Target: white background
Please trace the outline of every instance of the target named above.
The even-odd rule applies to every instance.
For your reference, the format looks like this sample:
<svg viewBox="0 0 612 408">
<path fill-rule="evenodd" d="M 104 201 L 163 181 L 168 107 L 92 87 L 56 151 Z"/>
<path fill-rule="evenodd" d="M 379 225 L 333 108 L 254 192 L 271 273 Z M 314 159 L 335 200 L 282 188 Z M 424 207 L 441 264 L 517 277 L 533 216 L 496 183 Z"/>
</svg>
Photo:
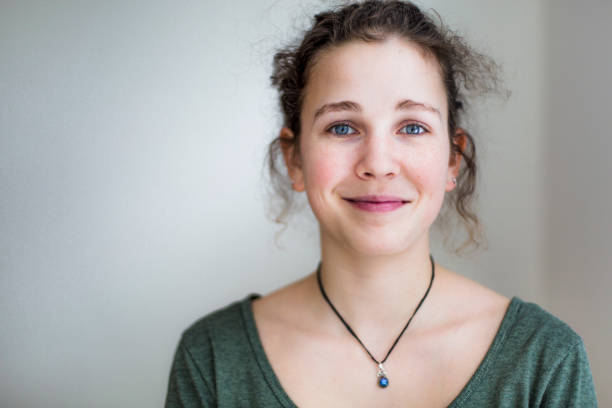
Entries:
<svg viewBox="0 0 612 408">
<path fill-rule="evenodd" d="M 0 381 L 1 407 L 145 407 L 163 405 L 171 360 L 181 331 L 200 316 L 254 292 L 265 294 L 313 271 L 318 261 L 318 237 L 314 219 L 307 208 L 280 238 L 281 249 L 273 243 L 276 226 L 265 217 L 266 185 L 262 168 L 266 145 L 281 128 L 275 93 L 269 84 L 273 52 L 308 26 L 308 18 L 329 3 L 322 1 L 62 1 L 0 1 Z M 419 4 L 434 8 L 475 46 L 496 58 L 505 68 L 506 85 L 513 93 L 507 103 L 492 99 L 481 105 L 471 123 L 481 155 L 480 214 L 488 239 L 488 249 L 464 260 L 447 254 L 437 242 L 433 244 L 435 260 L 500 292 L 537 303 L 566 322 L 583 337 L 591 363 L 600 405 L 612 406 L 608 345 L 612 343 L 609 233 L 612 229 L 610 102 L 612 59 L 609 50 L 611 3 L 602 0 L 574 1 L 423 1 Z"/>
</svg>

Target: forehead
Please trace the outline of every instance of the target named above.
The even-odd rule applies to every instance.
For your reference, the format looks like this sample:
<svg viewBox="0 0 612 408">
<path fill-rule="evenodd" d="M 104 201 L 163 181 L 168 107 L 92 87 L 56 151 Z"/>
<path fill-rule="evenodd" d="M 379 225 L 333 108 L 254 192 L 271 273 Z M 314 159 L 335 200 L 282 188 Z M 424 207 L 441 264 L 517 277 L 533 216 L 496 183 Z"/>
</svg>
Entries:
<svg viewBox="0 0 612 408">
<path fill-rule="evenodd" d="M 381 114 L 386 111 L 394 109 L 399 101 L 409 99 L 438 109 L 442 114 L 442 119 L 446 124 L 447 110 L 446 93 L 437 60 L 412 42 L 393 36 L 381 42 L 366 42 L 357 40 L 322 51 L 318 56 L 310 71 L 304 95 L 304 103 L 302 107 L 302 123 L 312 120 L 318 106 L 343 100 L 356 101 L 364 110 L 373 114 Z"/>
</svg>

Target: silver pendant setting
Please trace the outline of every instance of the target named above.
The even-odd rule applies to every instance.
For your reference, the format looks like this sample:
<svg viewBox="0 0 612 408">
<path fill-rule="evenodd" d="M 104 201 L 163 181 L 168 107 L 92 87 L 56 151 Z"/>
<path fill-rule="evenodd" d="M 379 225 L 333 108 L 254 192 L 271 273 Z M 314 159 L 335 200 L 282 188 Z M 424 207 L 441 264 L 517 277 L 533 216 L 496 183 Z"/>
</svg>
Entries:
<svg viewBox="0 0 612 408">
<path fill-rule="evenodd" d="M 389 381 L 387 377 L 387 374 L 381 362 L 378 365 L 378 372 L 377 374 L 378 384 L 381 388 L 385 388 L 389 385 Z"/>
</svg>

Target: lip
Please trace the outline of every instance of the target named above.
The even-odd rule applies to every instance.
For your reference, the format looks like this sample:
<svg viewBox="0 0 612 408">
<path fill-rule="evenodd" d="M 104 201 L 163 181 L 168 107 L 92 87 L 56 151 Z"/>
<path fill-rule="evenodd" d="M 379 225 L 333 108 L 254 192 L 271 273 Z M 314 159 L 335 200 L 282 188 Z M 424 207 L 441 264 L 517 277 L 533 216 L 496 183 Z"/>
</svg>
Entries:
<svg viewBox="0 0 612 408">
<path fill-rule="evenodd" d="M 395 196 L 368 195 L 349 198 L 343 198 L 353 206 L 361 210 L 372 212 L 388 212 L 393 211 L 401 207 L 410 202 L 409 200 L 405 200 L 400 197 Z"/>
<path fill-rule="evenodd" d="M 398 202 L 405 203 L 410 201 L 397 196 L 381 195 L 364 195 L 366 196 L 350 197 L 343 198 L 348 201 L 355 202 L 366 202 L 375 203 L 394 202 Z"/>
</svg>

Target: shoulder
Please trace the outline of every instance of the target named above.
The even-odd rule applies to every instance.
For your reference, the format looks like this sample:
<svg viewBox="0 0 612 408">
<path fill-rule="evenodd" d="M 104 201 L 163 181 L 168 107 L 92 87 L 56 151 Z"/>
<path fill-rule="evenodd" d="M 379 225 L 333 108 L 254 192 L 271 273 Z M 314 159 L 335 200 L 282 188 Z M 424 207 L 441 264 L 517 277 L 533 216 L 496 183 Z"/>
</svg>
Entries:
<svg viewBox="0 0 612 408">
<path fill-rule="evenodd" d="M 456 293 L 463 293 L 456 297 L 455 310 L 459 309 L 460 305 L 466 303 L 472 306 L 465 306 L 471 311 L 473 316 L 478 316 L 477 310 L 491 311 L 490 315 L 496 316 L 500 323 L 500 335 L 508 336 L 503 340 L 513 346 L 518 347 L 522 350 L 527 350 L 537 348 L 545 349 L 548 354 L 563 353 L 582 341 L 579 335 L 565 322 L 536 303 L 526 301 L 517 296 L 509 298 L 464 277 L 450 271 L 448 281 L 450 282 L 449 287 L 453 287 Z"/>
<path fill-rule="evenodd" d="M 499 332 L 495 353 L 495 367 L 506 376 L 512 373 L 516 380 L 524 384 L 528 384 L 531 389 L 542 393 L 550 384 L 553 377 L 560 367 L 578 354 L 581 358 L 586 358 L 582 339 L 573 328 L 556 316 L 535 303 L 523 301 L 520 297 L 514 296 L 510 305 Z"/>
<path fill-rule="evenodd" d="M 451 307 L 454 313 L 466 322 L 490 322 L 484 325 L 476 323 L 476 327 L 499 328 L 494 332 L 488 331 L 493 337 L 484 359 L 463 393 L 453 406 L 500 406 L 512 403 L 523 406 L 593 406 L 589 402 L 595 400 L 594 391 L 590 368 L 582 339 L 570 325 L 538 304 L 514 296 L 510 299 L 463 277 L 449 271 L 443 286 L 447 289 L 443 292 L 449 299 L 446 306 Z M 483 336 L 477 331 L 478 335 L 469 337 L 470 341 L 463 346 L 467 347 Z"/>
<path fill-rule="evenodd" d="M 252 329 L 247 311 L 251 298 L 258 294 L 251 294 L 246 297 L 215 310 L 198 319 L 183 331 L 173 359 L 166 400 L 166 407 L 191 406 L 238 406 L 238 399 L 244 397 L 244 392 L 236 393 L 236 386 L 245 382 L 257 372 L 257 367 L 254 363 L 253 349 L 251 345 L 252 335 L 248 332 Z M 220 387 L 220 383 L 229 387 Z"/>
<path fill-rule="evenodd" d="M 537 304 L 524 301 L 515 295 L 511 301 L 497 334 L 478 370 L 452 407 L 508 406 L 574 407 L 583 406 L 597 406 L 595 393 L 589 363 L 581 337 L 566 323 Z"/>
<path fill-rule="evenodd" d="M 432 291 L 433 304 L 437 305 L 437 313 L 441 318 L 441 323 L 465 326 L 476 328 L 480 335 L 494 336 L 510 305 L 511 299 L 477 282 L 444 267 L 436 265 L 436 275 L 437 285 Z M 482 331 L 488 332 L 486 335 Z"/>
<path fill-rule="evenodd" d="M 183 332 L 181 338 L 181 344 L 190 350 L 198 351 L 196 354 L 201 356 L 214 345 L 217 347 L 227 347 L 232 345 L 236 346 L 242 341 L 246 340 L 245 310 L 246 304 L 250 299 L 260 296 L 253 293 L 241 299 L 236 300 L 222 307 L 216 309 L 198 319 L 186 328 Z"/>
<path fill-rule="evenodd" d="M 537 351 L 539 356 L 553 366 L 561 360 L 573 349 L 582 344 L 582 338 L 575 330 L 564 321 L 535 303 L 524 301 L 520 298 L 515 296 L 511 305 L 507 337 L 507 346 L 522 350 L 526 352 Z"/>
<path fill-rule="evenodd" d="M 525 301 L 517 296 L 509 298 L 454 272 L 441 268 L 443 270 L 439 294 L 445 310 L 453 310 L 450 314 L 452 321 L 458 321 L 475 328 L 480 338 L 484 333 L 495 340 L 491 350 L 496 352 L 498 361 L 508 359 L 509 364 L 532 363 L 548 367 L 555 365 L 561 359 L 574 347 L 582 341 L 581 337 L 565 322 L 536 303 Z"/>
<path fill-rule="evenodd" d="M 498 387 L 502 389 L 510 384 L 520 384 L 538 402 L 538 406 L 590 406 L 597 405 L 590 366 L 582 338 L 573 328 L 556 316 L 535 303 L 525 301 L 515 296 L 512 300 L 503 337 L 505 341 L 501 342 L 491 378 L 496 378 L 495 373 L 499 374 Z"/>
<path fill-rule="evenodd" d="M 509 337 L 532 343 L 538 343 L 544 340 L 550 341 L 549 346 L 557 346 L 562 347 L 573 346 L 581 340 L 580 336 L 566 323 L 556 316 L 535 303 L 526 301 L 517 296 L 509 298 L 466 277 L 440 266 L 440 302 L 446 309 L 452 310 L 458 317 L 479 319 L 484 316 L 492 316 L 511 328 L 508 333 Z"/>
<path fill-rule="evenodd" d="M 546 310 L 536 303 L 525 301 L 516 296 L 514 298 L 517 305 L 517 313 L 516 324 L 526 327 L 530 327 L 537 330 L 541 335 L 547 334 L 549 336 L 553 336 L 560 341 L 567 342 L 574 344 L 581 340 L 580 336 L 565 322 L 550 312 Z"/>
</svg>

